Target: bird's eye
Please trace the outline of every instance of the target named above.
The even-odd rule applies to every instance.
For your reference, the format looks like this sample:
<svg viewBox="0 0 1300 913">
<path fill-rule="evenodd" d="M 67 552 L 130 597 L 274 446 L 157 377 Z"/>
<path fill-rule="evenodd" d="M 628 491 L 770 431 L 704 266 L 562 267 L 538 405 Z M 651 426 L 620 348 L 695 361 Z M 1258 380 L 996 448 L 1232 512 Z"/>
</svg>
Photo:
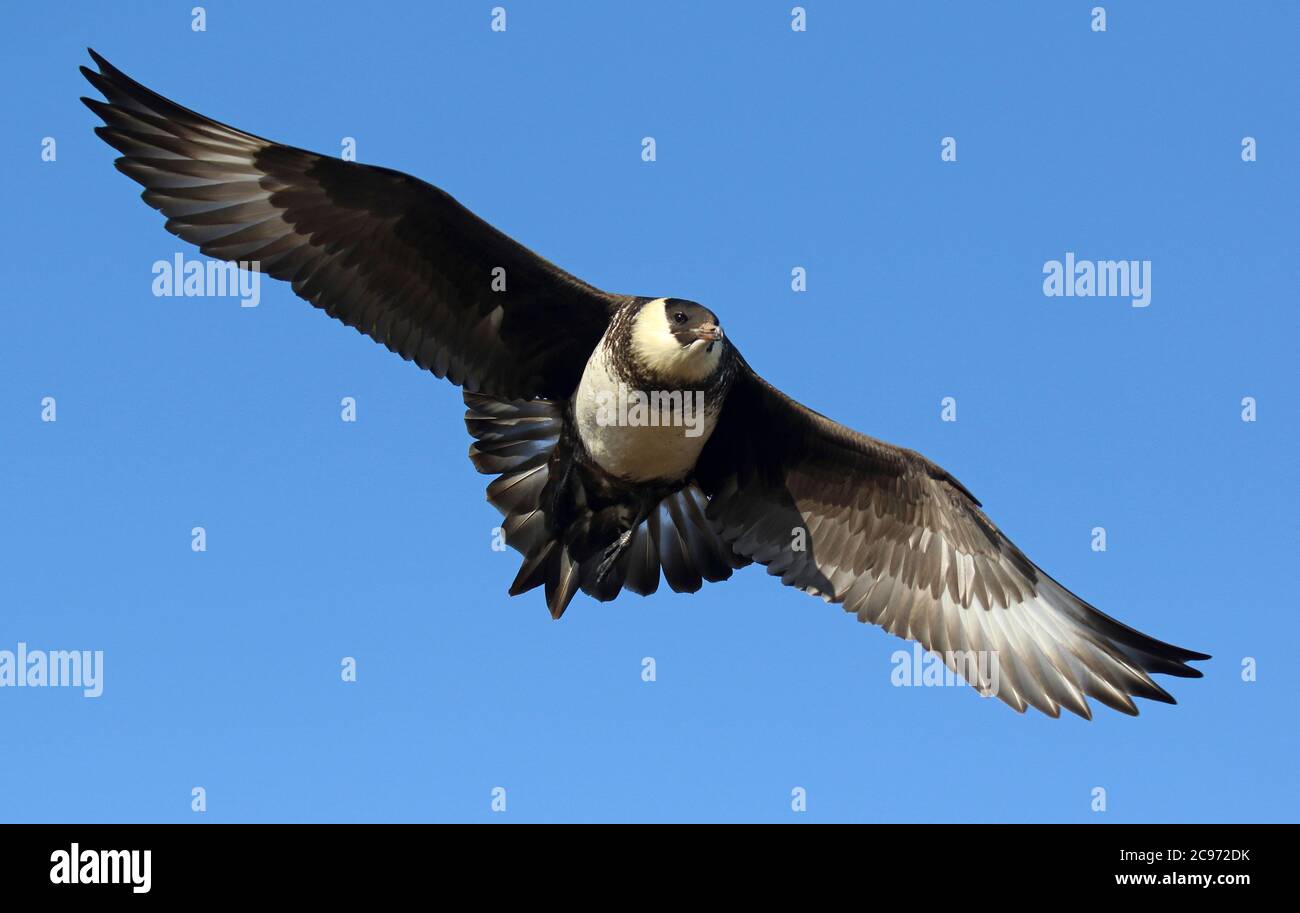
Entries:
<svg viewBox="0 0 1300 913">
<path fill-rule="evenodd" d="M 687 315 L 683 312 L 676 312 L 674 315 L 674 321 L 678 324 L 683 324 L 687 322 Z"/>
</svg>

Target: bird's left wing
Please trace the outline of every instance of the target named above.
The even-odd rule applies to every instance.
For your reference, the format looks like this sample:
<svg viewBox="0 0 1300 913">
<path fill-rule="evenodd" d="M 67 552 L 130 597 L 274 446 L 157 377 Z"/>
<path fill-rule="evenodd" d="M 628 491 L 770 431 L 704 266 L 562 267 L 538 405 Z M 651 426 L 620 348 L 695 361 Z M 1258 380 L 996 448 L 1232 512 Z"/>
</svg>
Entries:
<svg viewBox="0 0 1300 913">
<path fill-rule="evenodd" d="M 145 187 L 142 199 L 168 217 L 166 228 L 214 259 L 257 262 L 264 273 L 290 282 L 297 295 L 431 372 L 473 390 L 509 399 L 569 396 L 621 299 L 581 282 L 482 221 L 441 190 L 401 172 L 332 158 L 262 139 L 190 111 L 138 84 L 91 50 L 100 71 L 80 70 L 107 101 L 81 99 L 106 123 L 95 132 L 124 155 L 115 161 L 118 169 Z"/>
<path fill-rule="evenodd" d="M 1030 704 L 1055 718 L 1063 707 L 1090 719 L 1087 695 L 1126 713 L 1137 714 L 1132 695 L 1173 703 L 1173 699 L 1149 677 L 1152 671 L 1193 678 L 1202 674 L 1185 663 L 1209 657 L 1155 640 L 1113 619 L 1079 599 L 1034 565 L 984 514 L 975 498 L 947 472 L 917 453 L 861 435 L 797 403 L 759 377 L 739 357 L 738 376 L 696 470 L 697 482 L 710 498 L 707 515 L 736 553 L 766 566 L 785 583 L 843 605 L 845 610 L 938 653 L 953 671 L 1022 712 Z"/>
</svg>

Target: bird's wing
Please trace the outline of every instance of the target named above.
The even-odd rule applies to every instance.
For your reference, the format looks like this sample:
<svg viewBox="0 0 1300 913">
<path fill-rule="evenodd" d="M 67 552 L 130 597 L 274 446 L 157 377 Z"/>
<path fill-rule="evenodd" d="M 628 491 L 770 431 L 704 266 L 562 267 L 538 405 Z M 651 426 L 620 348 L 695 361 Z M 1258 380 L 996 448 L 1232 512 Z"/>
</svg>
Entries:
<svg viewBox="0 0 1300 913">
<path fill-rule="evenodd" d="M 1022 712 L 1030 704 L 1055 718 L 1063 707 L 1090 719 L 1087 695 L 1128 714 L 1138 713 L 1132 695 L 1173 703 L 1173 699 L 1149 677 L 1154 672 L 1197 678 L 1201 673 L 1185 663 L 1209 657 L 1155 640 L 1111 618 L 1079 599 L 1035 566 L 983 513 L 977 500 L 952 476 L 919 454 L 861 435 L 799 404 L 767 383 L 740 360 L 738 378 L 697 468 L 697 482 L 711 498 L 707 513 L 725 541 L 740 555 L 765 565 L 786 584 L 816 594 L 895 634 L 918 641 L 971 683 Z"/>
<path fill-rule="evenodd" d="M 253 136 L 183 108 L 135 82 L 91 50 L 99 71 L 80 70 L 107 101 L 81 99 L 106 122 L 95 133 L 122 153 L 116 168 L 144 186 L 143 200 L 168 217 L 166 228 L 214 259 L 259 262 L 261 272 L 290 282 L 297 295 L 431 372 L 472 390 L 505 397 L 568 396 L 576 386 L 586 361 L 622 300 L 585 284 L 497 231 L 441 190 L 401 172 L 327 157 Z"/>
</svg>

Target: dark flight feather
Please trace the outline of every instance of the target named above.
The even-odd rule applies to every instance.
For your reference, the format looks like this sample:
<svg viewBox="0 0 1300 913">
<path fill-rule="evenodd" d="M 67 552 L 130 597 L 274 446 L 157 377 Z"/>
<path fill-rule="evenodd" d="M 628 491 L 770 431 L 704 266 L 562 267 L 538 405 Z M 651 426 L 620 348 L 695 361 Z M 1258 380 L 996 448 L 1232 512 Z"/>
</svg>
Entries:
<svg viewBox="0 0 1300 913">
<path fill-rule="evenodd" d="M 1089 718 L 1088 696 L 1125 713 L 1137 714 L 1133 695 L 1173 703 L 1173 699 L 1149 677 L 1154 672 L 1194 678 L 1202 674 L 1185 663 L 1210 657 L 1155 640 L 1105 615 L 1064 588 L 1034 565 L 984 514 L 975 498 L 952 476 L 920 454 L 859 434 L 797 403 L 760 378 L 741 359 L 740 370 L 715 431 L 697 465 L 697 482 L 710 499 L 707 512 L 723 540 L 742 556 L 763 564 L 784 583 L 843 605 L 845 610 L 942 655 L 949 667 L 976 686 L 990 687 L 992 676 L 964 661 L 980 651 L 997 657 L 997 697 L 1021 712 L 1029 705 L 1056 717 L 1062 707 Z"/>
<path fill-rule="evenodd" d="M 536 396 L 567 397 L 577 385 L 587 358 L 624 298 L 600 291 L 564 272 L 484 222 L 440 189 L 398 171 L 336 159 L 265 140 L 190 111 L 138 84 L 91 50 L 100 71 L 80 70 L 108 101 L 81 100 L 105 122 L 95 133 L 122 153 L 116 167 L 144 187 L 143 200 L 169 218 L 165 228 L 215 259 L 260 262 L 261 272 L 289 282 L 300 297 L 418 365 L 467 388 L 510 399 Z M 493 269 L 505 269 L 505 291 L 492 290 Z"/>
</svg>

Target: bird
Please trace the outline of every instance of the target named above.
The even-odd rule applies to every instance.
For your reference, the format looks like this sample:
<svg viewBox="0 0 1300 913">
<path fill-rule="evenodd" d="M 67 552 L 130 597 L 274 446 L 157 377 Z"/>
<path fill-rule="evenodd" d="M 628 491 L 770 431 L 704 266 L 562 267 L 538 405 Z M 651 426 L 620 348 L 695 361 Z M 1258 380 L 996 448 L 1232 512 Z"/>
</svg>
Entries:
<svg viewBox="0 0 1300 913">
<path fill-rule="evenodd" d="M 166 216 L 165 228 L 214 260 L 242 262 L 290 285 L 295 295 L 434 375 L 461 386 L 473 467 L 490 477 L 486 499 L 500 511 L 505 542 L 523 556 L 510 596 L 541 588 L 550 614 L 558 620 L 579 591 L 603 603 L 624 592 L 651 595 L 663 580 L 673 592 L 692 593 L 750 564 L 899 637 L 917 642 L 969 684 L 1022 713 L 1030 706 L 1054 718 L 1064 709 L 1091 720 L 1091 700 L 1136 717 L 1136 698 L 1177 703 L 1151 676 L 1201 677 L 1189 663 L 1211 658 L 1143 634 L 1094 608 L 1040 569 L 987 517 L 979 500 L 949 472 L 919 453 L 853 431 L 783 394 L 748 365 L 712 309 L 686 298 L 610 294 L 576 278 L 481 220 L 442 189 L 399 171 L 318 154 L 258 137 L 186 109 L 138 83 L 88 48 L 96 68 L 80 71 L 103 99 L 81 99 L 103 122 L 95 133 L 121 154 L 115 167 L 143 187 L 143 201 Z"/>
</svg>

